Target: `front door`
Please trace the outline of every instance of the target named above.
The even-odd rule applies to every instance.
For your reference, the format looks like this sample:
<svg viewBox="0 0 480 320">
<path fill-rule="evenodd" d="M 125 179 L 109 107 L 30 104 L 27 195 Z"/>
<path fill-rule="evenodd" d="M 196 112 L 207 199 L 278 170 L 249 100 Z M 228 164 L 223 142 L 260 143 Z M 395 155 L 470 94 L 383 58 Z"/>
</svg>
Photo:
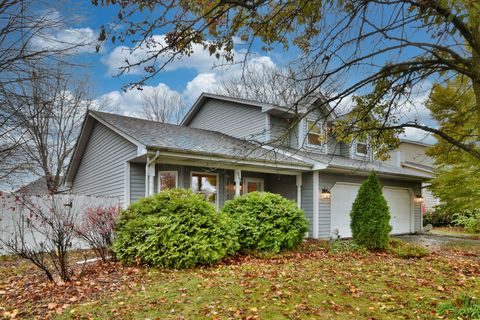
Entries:
<svg viewBox="0 0 480 320">
<path fill-rule="evenodd" d="M 246 177 L 245 179 L 244 177 L 243 190 L 243 194 L 245 194 L 256 191 L 263 192 L 264 190 L 264 179 L 260 178 L 250 178 Z"/>
</svg>

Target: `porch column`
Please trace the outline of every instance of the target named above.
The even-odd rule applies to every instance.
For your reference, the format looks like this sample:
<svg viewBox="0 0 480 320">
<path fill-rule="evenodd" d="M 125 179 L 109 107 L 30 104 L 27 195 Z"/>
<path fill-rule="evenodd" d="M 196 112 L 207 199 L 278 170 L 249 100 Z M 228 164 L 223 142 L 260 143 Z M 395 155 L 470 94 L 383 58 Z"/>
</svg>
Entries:
<svg viewBox="0 0 480 320">
<path fill-rule="evenodd" d="M 302 187 L 302 174 L 300 173 L 296 175 L 296 179 L 297 193 L 297 204 L 298 208 L 301 208 L 302 192 L 301 193 Z"/>
<path fill-rule="evenodd" d="M 154 186 L 155 168 L 155 164 L 154 159 L 150 160 L 148 157 L 145 172 L 145 196 L 149 196 L 154 194 Z"/>
<path fill-rule="evenodd" d="M 241 170 L 239 169 L 235 169 L 234 172 L 235 190 L 235 197 L 236 197 L 240 196 L 241 192 L 240 188 L 241 186 Z"/>
<path fill-rule="evenodd" d="M 313 215 L 312 219 L 313 227 L 313 238 L 318 239 L 319 235 L 319 191 L 320 193 L 319 186 L 319 172 L 314 170 L 313 175 Z"/>
</svg>

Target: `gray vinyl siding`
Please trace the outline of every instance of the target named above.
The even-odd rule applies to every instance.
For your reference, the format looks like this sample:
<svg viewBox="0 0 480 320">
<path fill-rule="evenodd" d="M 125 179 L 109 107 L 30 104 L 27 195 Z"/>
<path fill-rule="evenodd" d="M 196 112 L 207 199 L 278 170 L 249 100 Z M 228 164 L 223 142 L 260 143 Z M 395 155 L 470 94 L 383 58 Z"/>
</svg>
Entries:
<svg viewBox="0 0 480 320">
<path fill-rule="evenodd" d="M 329 190 L 338 182 L 355 183 L 360 184 L 368 177 L 353 176 L 349 174 L 329 173 L 320 171 L 319 180 L 319 189 L 321 190 L 325 188 Z M 323 199 L 319 199 L 319 238 L 326 238 L 330 235 L 331 229 L 330 231 L 331 220 L 330 222 L 331 210 L 330 199 L 327 200 Z M 386 179 L 380 179 L 383 186 L 409 188 L 416 194 L 419 190 L 422 182 Z M 415 205 L 414 212 L 414 231 L 416 232 L 421 230 L 421 210 L 416 207 L 420 207 L 419 205 Z"/>
<path fill-rule="evenodd" d="M 296 202 L 297 198 L 296 176 L 290 175 L 282 175 L 268 174 L 265 178 L 265 190 L 277 194 L 279 194 L 288 199 Z"/>
<path fill-rule="evenodd" d="M 341 155 L 345 157 L 351 158 L 351 144 L 348 144 L 343 142 L 339 142 L 340 155 Z"/>
<path fill-rule="evenodd" d="M 266 122 L 265 115 L 261 112 L 261 108 L 232 102 L 221 101 L 216 99 L 208 99 L 193 118 L 188 125 L 190 127 L 210 130 L 220 132 L 238 138 L 248 138 L 260 141 L 264 141 L 265 133 L 265 126 Z"/>
<path fill-rule="evenodd" d="M 335 137 L 331 134 L 328 137 L 328 142 L 327 153 L 330 154 L 339 155 L 341 156 L 342 154 L 341 149 L 341 145 L 342 143 L 337 141 Z"/>
<path fill-rule="evenodd" d="M 302 176 L 302 200 L 301 207 L 308 221 L 309 225 L 309 236 L 312 237 L 313 225 L 313 173 L 304 173 Z"/>
<path fill-rule="evenodd" d="M 84 153 L 79 167 L 72 184 L 72 192 L 77 194 L 114 197 L 119 199 L 122 206 L 124 205 L 125 171 L 125 165 L 127 160 L 133 157 L 137 154 L 137 146 L 117 134 L 102 124 L 96 122 Z"/>
<path fill-rule="evenodd" d="M 299 126 L 297 125 L 292 129 L 289 135 L 289 144 L 291 148 L 299 148 Z"/>
<path fill-rule="evenodd" d="M 130 163 L 130 202 L 132 203 L 144 197 L 145 195 L 145 164 L 134 163 Z"/>
<path fill-rule="evenodd" d="M 289 146 L 290 141 L 289 140 L 288 130 L 289 126 L 288 122 L 284 119 L 276 116 L 270 116 L 270 141 L 274 144 L 276 144 L 284 146 Z"/>
</svg>

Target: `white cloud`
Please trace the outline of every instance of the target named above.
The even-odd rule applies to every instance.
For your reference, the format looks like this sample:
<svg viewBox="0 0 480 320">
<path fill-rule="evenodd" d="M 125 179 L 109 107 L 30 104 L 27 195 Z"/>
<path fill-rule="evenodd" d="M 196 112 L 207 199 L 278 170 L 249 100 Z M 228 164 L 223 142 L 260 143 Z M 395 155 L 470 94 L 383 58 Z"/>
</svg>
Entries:
<svg viewBox="0 0 480 320">
<path fill-rule="evenodd" d="M 94 101 L 96 106 L 102 106 L 103 109 L 113 112 L 129 116 L 141 117 L 141 111 L 142 99 L 144 96 L 152 94 L 155 89 L 157 89 L 171 93 L 178 93 L 167 86 L 166 84 L 161 83 L 156 86 L 144 86 L 142 90 L 133 89 L 126 92 L 120 91 L 114 91 L 104 94 Z"/>
<path fill-rule="evenodd" d="M 108 54 L 102 58 L 102 62 L 107 66 L 109 75 L 118 75 L 122 68 L 127 65 L 127 60 L 130 65 L 139 63 L 149 58 L 154 57 L 156 53 L 167 46 L 164 35 L 155 35 L 145 43 L 137 47 L 119 46 L 115 48 Z M 222 64 L 222 60 L 217 59 L 215 56 L 211 56 L 208 50 L 204 48 L 202 44 L 192 44 L 192 53 L 188 56 L 176 57 L 166 65 L 164 71 L 171 71 L 184 68 L 196 69 L 199 72 L 205 72 L 209 71 L 216 65 Z M 129 74 L 138 75 L 145 74 L 144 68 L 152 64 L 153 60 L 147 63 L 132 67 L 126 72 Z M 155 60 L 155 66 L 159 67 L 169 60 L 171 56 L 166 54 L 162 54 Z"/>
<path fill-rule="evenodd" d="M 58 11 L 54 9 L 40 11 L 36 22 L 43 26 L 42 31 L 32 37 L 30 44 L 34 49 L 63 51 L 68 54 L 91 53 L 95 52 L 98 41 L 98 34 L 92 29 L 88 27 L 80 28 L 75 28 L 67 27 L 65 19 Z"/>
<path fill-rule="evenodd" d="M 217 75 L 214 73 L 200 73 L 193 79 L 187 83 L 186 88 L 183 93 L 185 99 L 188 103 L 190 105 L 199 97 L 202 92 L 210 92 L 210 93 L 214 92 L 218 85 L 217 79 Z"/>
</svg>

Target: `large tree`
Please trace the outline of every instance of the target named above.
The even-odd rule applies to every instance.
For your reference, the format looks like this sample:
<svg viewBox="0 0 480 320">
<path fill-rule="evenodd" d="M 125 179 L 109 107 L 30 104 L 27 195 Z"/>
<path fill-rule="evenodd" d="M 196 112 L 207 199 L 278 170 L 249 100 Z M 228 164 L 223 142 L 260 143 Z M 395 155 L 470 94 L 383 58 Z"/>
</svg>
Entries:
<svg viewBox="0 0 480 320">
<path fill-rule="evenodd" d="M 257 40 L 262 41 L 265 52 L 278 45 L 286 49 L 296 47 L 302 51 L 301 65 L 307 68 L 322 66 L 308 81 L 316 81 L 311 91 L 336 86 L 335 93 L 326 96 L 325 102 L 338 109 L 346 99 L 355 95 L 349 115 L 339 124 L 338 135 L 347 140 L 358 134 L 363 135 L 367 132 L 374 137 L 376 152 L 383 155 L 390 145 L 395 145 L 399 140 L 394 136 L 406 128 L 417 128 L 434 134 L 480 160 L 479 147 L 455 138 L 437 128 L 403 116 L 413 94 L 418 94 L 418 85 L 427 81 L 440 83 L 458 74 L 470 79 L 476 102 L 472 115 L 475 119 L 475 127 L 480 128 L 480 4 L 475 0 L 249 0 L 210 0 L 188 1 L 179 0 L 159 1 L 152 0 L 112 1 L 93 0 L 94 4 L 113 4 L 119 7 L 118 22 L 127 28 L 115 30 L 104 28 L 100 40 L 128 41 L 136 48 L 148 48 L 148 53 L 135 60 L 127 60 L 120 73 L 127 72 L 132 68 L 143 67 L 147 74 L 131 86 L 136 87 L 160 73 L 171 61 L 192 53 L 193 44 L 203 44 L 212 54 L 227 62 L 233 61 L 235 50 L 234 40 L 239 39 L 250 49 Z M 163 37 L 152 37 L 159 34 Z"/>
<path fill-rule="evenodd" d="M 15 140 L 16 146 L 15 153 L 17 162 L 12 161 L 10 171 L 15 171 L 17 166 L 22 166 L 23 171 L 35 176 L 43 176 L 49 193 L 55 195 L 62 182 L 62 176 L 65 172 L 71 154 L 78 135 L 85 111 L 92 107 L 92 102 L 89 96 L 87 79 L 80 79 L 73 75 L 64 65 L 60 64 L 54 67 L 50 65 L 44 66 L 32 66 L 29 79 L 13 85 L 9 94 L 3 95 L 3 112 L 8 113 L 10 121 L 14 124 L 9 135 Z M 3 164 L 6 169 L 9 163 Z M 0 143 L 6 140 L 0 138 Z"/>
<path fill-rule="evenodd" d="M 61 4 L 52 2 L 29 0 L 5 0 L 0 2 L 0 143 L 0 184 L 3 188 L 7 182 L 16 182 L 19 177 L 28 172 L 29 166 L 21 149 L 27 141 L 27 137 L 21 129 L 27 125 L 26 116 L 21 119 L 18 115 L 21 109 L 11 105 L 12 101 L 24 100 L 28 97 L 23 96 L 22 89 L 34 82 L 45 81 L 56 77 L 55 72 L 55 67 L 60 61 L 64 64 L 72 64 L 71 54 L 83 47 L 92 45 L 91 39 L 79 39 L 72 41 L 55 35 L 59 30 L 63 30 L 75 19 L 58 14 L 54 7 Z M 41 65 L 51 65 L 40 72 L 35 68 Z M 40 77 L 46 78 L 40 81 Z"/>
</svg>

